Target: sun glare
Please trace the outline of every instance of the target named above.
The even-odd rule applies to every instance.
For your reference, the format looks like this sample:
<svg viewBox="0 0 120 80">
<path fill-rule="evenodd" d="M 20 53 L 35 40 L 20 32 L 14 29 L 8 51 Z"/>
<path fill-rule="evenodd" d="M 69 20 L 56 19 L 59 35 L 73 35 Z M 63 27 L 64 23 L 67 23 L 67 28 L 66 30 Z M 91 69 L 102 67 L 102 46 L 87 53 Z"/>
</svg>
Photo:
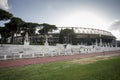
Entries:
<svg viewBox="0 0 120 80">
<path fill-rule="evenodd" d="M 100 29 L 105 28 L 106 24 L 106 23 L 102 17 L 96 14 L 91 12 L 84 11 L 82 12 L 77 12 L 68 14 L 70 15 L 64 16 L 65 17 L 61 18 L 61 22 L 63 25 L 70 26 L 75 26 L 78 27 L 76 26 L 83 27 L 87 27 L 92 28 L 90 27 L 95 28 L 99 28 Z"/>
</svg>

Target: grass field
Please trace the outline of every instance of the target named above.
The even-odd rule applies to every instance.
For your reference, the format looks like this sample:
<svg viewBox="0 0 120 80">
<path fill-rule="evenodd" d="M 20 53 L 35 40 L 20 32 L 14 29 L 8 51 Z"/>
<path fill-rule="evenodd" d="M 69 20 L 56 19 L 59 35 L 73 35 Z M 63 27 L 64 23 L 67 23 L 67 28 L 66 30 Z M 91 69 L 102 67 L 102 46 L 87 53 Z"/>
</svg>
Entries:
<svg viewBox="0 0 120 80">
<path fill-rule="evenodd" d="M 66 61 L 54 62 L 42 64 L 28 65 L 30 66 L 19 67 L 7 69 L 1 69 L 0 72 L 0 80 L 120 80 L 120 56 L 116 56 L 118 57 L 113 57 L 109 59 L 102 60 L 87 64 L 74 63 L 71 61 Z"/>
</svg>

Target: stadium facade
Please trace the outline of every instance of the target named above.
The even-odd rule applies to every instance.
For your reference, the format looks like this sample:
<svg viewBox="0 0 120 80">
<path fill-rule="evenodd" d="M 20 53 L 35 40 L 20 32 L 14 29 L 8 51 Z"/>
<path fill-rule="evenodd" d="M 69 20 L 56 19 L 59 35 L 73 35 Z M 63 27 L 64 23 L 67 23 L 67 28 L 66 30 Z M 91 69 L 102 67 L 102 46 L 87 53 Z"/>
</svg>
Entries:
<svg viewBox="0 0 120 80">
<path fill-rule="evenodd" d="M 55 45 L 59 43 L 60 43 L 60 31 L 66 29 L 72 29 L 74 32 L 76 36 L 75 36 L 73 40 L 74 43 L 72 43 L 70 35 L 64 36 L 63 39 L 63 44 L 67 43 L 68 44 L 79 45 L 77 44 L 88 45 L 92 45 L 96 44 L 97 41 L 98 45 L 101 45 L 101 41 L 102 42 L 102 46 L 107 45 L 115 46 L 116 44 L 116 37 L 111 34 L 113 33 L 103 30 L 91 28 L 75 27 L 57 27 L 57 30 L 54 30 L 48 33 L 48 37 L 47 35 L 49 45 Z M 45 41 L 44 37 L 38 34 L 34 36 L 29 36 L 30 44 L 43 44 Z M 17 44 L 22 44 L 24 40 L 24 37 L 20 36 L 16 36 L 15 38 L 14 36 L 14 43 Z M 36 30 L 38 30 L 41 28 L 37 27 L 36 26 Z"/>
</svg>

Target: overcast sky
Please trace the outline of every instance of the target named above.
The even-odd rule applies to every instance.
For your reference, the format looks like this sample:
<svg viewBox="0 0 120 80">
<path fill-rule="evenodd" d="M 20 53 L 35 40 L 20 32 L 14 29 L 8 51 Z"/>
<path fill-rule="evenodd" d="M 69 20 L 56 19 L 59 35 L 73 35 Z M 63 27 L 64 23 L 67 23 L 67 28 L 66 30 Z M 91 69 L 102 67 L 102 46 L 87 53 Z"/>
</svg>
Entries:
<svg viewBox="0 0 120 80">
<path fill-rule="evenodd" d="M 24 21 L 28 22 L 45 23 L 53 24 L 59 27 L 80 27 L 87 27 L 92 28 L 101 29 L 109 31 L 120 40 L 120 0 L 0 0 L 0 8 L 1 8 L 10 12 L 15 16 L 18 17 L 22 18 Z"/>
</svg>

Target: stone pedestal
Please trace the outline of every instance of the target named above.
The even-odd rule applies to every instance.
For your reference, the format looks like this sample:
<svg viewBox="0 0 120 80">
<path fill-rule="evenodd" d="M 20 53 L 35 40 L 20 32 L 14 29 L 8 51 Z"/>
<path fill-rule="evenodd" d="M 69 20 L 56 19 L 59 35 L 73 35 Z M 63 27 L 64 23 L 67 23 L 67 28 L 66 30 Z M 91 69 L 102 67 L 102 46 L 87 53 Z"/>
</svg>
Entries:
<svg viewBox="0 0 120 80">
<path fill-rule="evenodd" d="M 45 36 L 45 41 L 44 45 L 46 46 L 50 45 L 48 43 L 48 38 L 46 34 Z"/>
<path fill-rule="evenodd" d="M 30 41 L 29 43 L 29 39 L 28 32 L 27 32 L 24 39 L 24 44 L 25 46 L 29 45 Z"/>
<path fill-rule="evenodd" d="M 98 42 L 96 38 L 95 46 L 98 46 Z"/>
<path fill-rule="evenodd" d="M 100 39 L 100 46 L 101 48 L 103 44 L 102 43 L 102 39 Z"/>
<path fill-rule="evenodd" d="M 47 39 L 44 44 L 45 46 L 49 46 L 48 45 Z"/>
</svg>

